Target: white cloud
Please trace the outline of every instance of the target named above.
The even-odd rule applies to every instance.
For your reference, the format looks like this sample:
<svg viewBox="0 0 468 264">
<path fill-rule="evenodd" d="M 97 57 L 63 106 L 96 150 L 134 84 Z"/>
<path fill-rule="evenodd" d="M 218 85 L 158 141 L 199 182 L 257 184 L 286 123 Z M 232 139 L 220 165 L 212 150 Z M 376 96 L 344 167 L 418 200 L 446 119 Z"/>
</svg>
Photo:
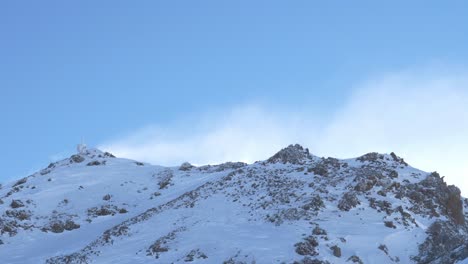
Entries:
<svg viewBox="0 0 468 264">
<path fill-rule="evenodd" d="M 111 151 L 119 156 L 142 160 L 157 164 L 170 165 L 176 165 L 186 160 L 196 164 L 210 164 L 228 161 L 240 161 L 251 162 L 268 157 L 286 145 L 292 142 L 299 142 L 304 134 L 302 130 L 306 124 L 301 123 L 302 118 L 298 118 L 297 114 L 275 111 L 267 108 L 254 105 L 246 105 L 218 114 L 207 114 L 201 117 L 188 117 L 176 124 L 172 124 L 164 128 L 151 126 L 143 129 L 126 138 L 105 144 L 99 148 Z"/>
<path fill-rule="evenodd" d="M 447 176 L 446 180 L 450 183 L 455 184 L 462 189 L 465 197 L 468 193 L 468 75 L 462 73 L 438 75 L 433 72 L 419 73 L 407 72 L 388 76 L 367 83 L 357 90 L 353 96 L 344 107 L 337 112 L 335 118 L 330 122 L 318 144 L 318 149 L 329 154 L 344 157 L 349 157 L 371 151 L 386 152 L 395 151 L 398 155 L 402 156 L 412 165 L 423 170 L 432 171 L 436 170 Z"/>
<path fill-rule="evenodd" d="M 266 159 L 281 148 L 292 143 L 299 143 L 307 147 L 316 155 L 333 156 L 342 158 L 358 156 L 368 152 L 375 151 L 386 153 L 393 151 L 404 158 L 413 166 L 429 171 L 437 170 L 446 177 L 447 181 L 460 187 L 464 195 L 468 194 L 468 73 L 457 71 L 453 74 L 439 73 L 434 71 L 418 72 L 407 72 L 387 75 L 370 81 L 357 87 L 353 94 L 343 106 L 335 112 L 334 116 L 325 121 L 313 111 L 298 112 L 253 104 L 199 117 L 194 116 L 183 118 L 176 123 L 160 127 L 147 127 L 125 138 L 104 144 L 100 147 L 121 156 L 163 165 L 175 165 L 187 160 L 196 164 L 219 163 L 225 161 L 243 161 L 250 162 Z"/>
</svg>

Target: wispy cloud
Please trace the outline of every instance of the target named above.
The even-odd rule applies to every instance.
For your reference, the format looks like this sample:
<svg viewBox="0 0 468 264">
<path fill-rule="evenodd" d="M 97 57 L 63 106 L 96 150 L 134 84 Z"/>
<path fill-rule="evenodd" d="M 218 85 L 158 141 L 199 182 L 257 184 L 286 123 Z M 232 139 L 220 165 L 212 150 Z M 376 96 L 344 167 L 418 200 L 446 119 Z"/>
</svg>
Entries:
<svg viewBox="0 0 468 264">
<path fill-rule="evenodd" d="M 198 164 L 219 163 L 225 161 L 242 161 L 251 162 L 265 159 L 281 148 L 291 143 L 300 143 L 308 147 L 314 154 L 323 156 L 352 157 L 373 151 L 388 153 L 393 151 L 402 156 L 414 166 L 429 171 L 436 170 L 447 176 L 447 181 L 460 187 L 466 197 L 468 192 L 468 72 L 456 71 L 449 74 L 432 69 L 424 72 L 410 71 L 385 75 L 355 87 L 353 94 L 343 106 L 338 109 L 332 117 L 325 121 L 312 110 L 301 112 L 258 104 L 245 105 L 211 114 L 187 117 L 165 126 L 151 126 L 140 130 L 127 137 L 103 144 L 101 148 L 113 152 L 119 156 L 165 165 L 174 165 L 186 161 Z"/>
<path fill-rule="evenodd" d="M 273 154 L 279 149 L 292 142 L 300 142 L 305 134 L 313 132 L 312 124 L 303 122 L 304 118 L 295 113 L 290 113 L 252 104 L 235 108 L 215 114 L 206 114 L 200 117 L 191 116 L 165 127 L 152 126 L 144 128 L 125 138 L 102 145 L 101 148 L 111 151 L 121 156 L 134 158 L 158 164 L 173 165 L 186 161 L 198 164 L 218 163 L 231 160 L 250 162 L 262 159 Z M 306 128 L 309 132 L 301 131 Z"/>
</svg>

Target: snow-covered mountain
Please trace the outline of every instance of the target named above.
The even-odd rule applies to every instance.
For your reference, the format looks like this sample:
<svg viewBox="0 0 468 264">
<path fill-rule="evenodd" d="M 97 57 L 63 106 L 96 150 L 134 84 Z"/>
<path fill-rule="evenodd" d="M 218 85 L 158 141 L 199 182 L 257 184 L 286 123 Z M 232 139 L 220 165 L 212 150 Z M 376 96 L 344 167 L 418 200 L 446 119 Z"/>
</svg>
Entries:
<svg viewBox="0 0 468 264">
<path fill-rule="evenodd" d="M 308 150 L 298 145 L 290 145 L 267 160 L 249 164 L 235 162 L 197 167 L 185 163 L 178 167 L 163 167 L 115 157 L 95 149 L 85 149 L 69 158 L 52 164 L 39 172 L 15 182 L 4 185 L 0 190 L 0 263 L 260 263 L 468 263 L 468 199 L 462 198 L 458 188 L 447 185 L 439 174 L 423 172 L 410 166 L 395 154 L 370 153 L 354 159 L 319 158 L 310 154 Z"/>
</svg>

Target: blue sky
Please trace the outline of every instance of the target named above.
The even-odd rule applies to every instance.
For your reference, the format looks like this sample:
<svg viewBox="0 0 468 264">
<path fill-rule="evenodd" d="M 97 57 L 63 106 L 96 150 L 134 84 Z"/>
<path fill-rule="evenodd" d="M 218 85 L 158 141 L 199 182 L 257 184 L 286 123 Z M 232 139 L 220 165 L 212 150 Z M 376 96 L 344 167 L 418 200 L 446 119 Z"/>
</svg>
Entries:
<svg viewBox="0 0 468 264">
<path fill-rule="evenodd" d="M 454 93 L 444 104 L 446 116 L 468 112 L 466 108 L 453 106 L 453 99 L 462 105 L 466 92 L 464 67 L 468 58 L 468 29 L 467 4 L 462 1 L 378 1 L 327 1 L 321 4 L 314 1 L 137 1 L 3 1 L 0 5 L 0 116 L 2 123 L 0 138 L 3 149 L 0 180 L 20 177 L 48 164 L 52 160 L 72 154 L 75 145 L 83 137 L 88 145 L 103 146 L 129 156 L 157 163 L 164 154 L 161 149 L 180 147 L 182 153 L 189 153 L 188 147 L 207 148 L 199 141 L 202 134 L 219 135 L 217 128 L 238 120 L 240 125 L 230 131 L 250 131 L 262 119 L 267 130 L 257 129 L 258 137 L 264 137 L 264 133 L 273 134 L 269 148 L 246 160 L 258 158 L 287 141 L 306 139 L 308 134 L 296 131 L 318 131 L 320 126 L 335 126 L 341 112 L 360 102 L 359 92 L 373 84 L 392 94 L 391 80 L 395 74 L 397 89 L 404 98 L 406 90 L 415 88 L 415 99 L 429 87 L 435 87 L 431 98 L 439 102 L 441 87 L 434 84 L 442 79 Z M 346 151 L 328 151 L 317 146 L 318 155 L 352 155 L 376 146 L 376 151 L 389 152 L 407 143 L 403 134 L 396 139 L 381 138 L 373 139 L 378 143 L 364 148 L 342 146 Z M 409 149 L 423 145 L 431 151 L 431 145 L 441 134 L 435 134 L 432 138 L 409 147 L 401 147 L 402 156 L 412 157 L 421 154 Z M 195 157 L 194 153 L 160 160 L 163 165 Z M 141 155 L 140 147 L 146 140 L 158 143 Z M 281 132 L 276 130 L 292 119 L 295 130 Z M 433 114 L 413 110 L 416 120 Z M 457 131 L 465 131 L 467 121 L 459 120 Z M 245 156 L 229 155 L 225 158 L 241 159 Z M 399 115 L 386 117 L 391 124 Z M 399 97 L 382 103 L 400 102 Z M 197 162 L 209 162 L 214 159 L 208 157 Z M 182 146 L 174 141 L 192 143 Z M 451 132 L 442 135 L 453 139 Z M 459 185 L 468 183 L 454 180 Z M 442 114 L 439 120 L 448 120 Z M 251 147 L 260 150 L 263 145 Z M 148 153 L 160 153 L 155 157 Z M 239 121 L 239 116 L 248 117 Z"/>
</svg>

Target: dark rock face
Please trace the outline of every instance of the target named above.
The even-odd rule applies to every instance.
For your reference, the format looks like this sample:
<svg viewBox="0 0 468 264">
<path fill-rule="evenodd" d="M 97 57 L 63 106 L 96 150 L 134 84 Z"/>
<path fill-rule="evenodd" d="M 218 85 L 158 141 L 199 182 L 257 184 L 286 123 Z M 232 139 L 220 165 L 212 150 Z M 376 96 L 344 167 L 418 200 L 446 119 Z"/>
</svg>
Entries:
<svg viewBox="0 0 468 264">
<path fill-rule="evenodd" d="M 307 148 L 305 149 L 301 146 L 297 144 L 295 145 L 290 145 L 287 147 L 283 149 L 271 157 L 266 161 L 269 163 L 276 163 L 280 162 L 286 164 L 286 163 L 297 164 L 303 164 L 307 159 L 311 159 L 312 157 L 309 152 Z"/>
<path fill-rule="evenodd" d="M 351 262 L 360 264 L 364 264 L 360 258 L 358 256 L 354 255 L 350 257 L 347 260 L 347 262 Z"/>
<path fill-rule="evenodd" d="M 456 186 L 448 186 L 443 180 L 438 173 L 434 172 L 425 179 L 418 183 L 401 186 L 396 196 L 397 198 L 408 197 L 413 205 L 409 210 L 419 214 L 424 214 L 433 217 L 437 217 L 441 214 L 447 216 L 457 225 L 463 225 L 465 222 L 465 218 L 463 212 L 463 204 L 460 191 Z"/>
<path fill-rule="evenodd" d="M 357 183 L 354 188 L 355 191 L 362 192 L 366 192 L 370 190 L 376 185 L 377 181 L 378 180 L 376 176 L 373 175 L 368 177 L 362 176 L 360 175 L 355 178 L 355 182 L 357 182 Z"/>
<path fill-rule="evenodd" d="M 9 217 L 14 218 L 20 221 L 29 220 L 31 216 L 31 211 L 23 210 L 6 210 L 5 213 L 5 215 Z"/>
<path fill-rule="evenodd" d="M 105 205 L 98 207 L 93 207 L 88 209 L 87 212 L 88 216 L 93 218 L 97 217 L 102 216 L 112 215 L 113 216 L 118 213 L 123 214 L 123 213 L 127 213 L 127 210 L 124 208 L 118 208 L 117 206 L 107 204 L 109 205 Z"/>
<path fill-rule="evenodd" d="M 328 176 L 328 171 L 327 167 L 322 164 L 317 164 L 316 166 L 308 169 L 308 172 L 312 172 L 317 175 L 324 176 Z"/>
<path fill-rule="evenodd" d="M 386 245 L 380 244 L 382 245 L 379 245 L 378 249 L 382 250 L 387 256 L 388 254 L 388 249 Z"/>
<path fill-rule="evenodd" d="M 465 219 L 463 213 L 463 204 L 460 190 L 455 186 L 451 185 L 452 186 L 448 186 L 447 195 L 448 196 L 446 202 L 446 210 L 447 214 L 451 217 L 456 224 L 461 225 L 465 223 Z"/>
<path fill-rule="evenodd" d="M 15 183 L 12 187 L 15 187 L 23 184 L 27 182 L 27 178 L 23 178 L 21 179 Z"/>
<path fill-rule="evenodd" d="M 331 247 L 331 249 L 333 253 L 334 256 L 336 257 L 340 257 L 342 256 L 341 249 L 341 248 L 336 245 L 335 245 Z"/>
<path fill-rule="evenodd" d="M 20 200 L 12 200 L 11 205 L 10 203 L 10 207 L 14 209 L 17 208 L 24 207 L 24 203 Z"/>
<path fill-rule="evenodd" d="M 208 257 L 205 253 L 201 252 L 198 248 L 197 250 L 191 250 L 186 256 L 184 260 L 186 262 L 191 262 L 195 260 L 196 259 L 207 259 Z"/>
<path fill-rule="evenodd" d="M 399 174 L 398 176 L 398 172 L 397 172 L 394 170 L 390 172 L 389 177 L 394 178 L 398 178 Z"/>
<path fill-rule="evenodd" d="M 303 242 L 296 243 L 295 245 L 294 245 L 296 249 L 295 250 L 297 254 L 305 256 L 313 256 L 318 255 L 318 253 L 315 248 L 318 246 L 318 243 L 314 237 L 310 236 L 306 238 L 305 238 Z"/>
<path fill-rule="evenodd" d="M 161 172 L 160 171 L 158 179 L 159 178 L 158 186 L 159 184 L 159 189 L 164 189 L 168 187 L 171 183 L 173 176 L 174 176 L 172 171 L 170 170 L 165 170 Z"/>
<path fill-rule="evenodd" d="M 323 229 L 318 226 L 317 226 L 313 229 L 312 233 L 315 235 L 327 235 L 327 232 Z"/>
<path fill-rule="evenodd" d="M 86 159 L 80 155 L 76 154 L 74 156 L 73 154 L 70 158 L 71 161 L 75 163 L 80 163 L 84 161 Z"/>
<path fill-rule="evenodd" d="M 112 153 L 106 152 L 104 153 L 104 157 L 109 158 L 116 158 Z"/>
<path fill-rule="evenodd" d="M 194 166 L 191 164 L 187 162 L 185 162 L 181 164 L 179 168 L 179 170 L 184 171 L 188 171 L 195 167 L 196 166 Z"/>
<path fill-rule="evenodd" d="M 8 221 L 0 218 L 0 234 L 8 234 L 9 236 L 13 236 L 17 234 L 17 228 L 18 226 L 16 221 Z"/>
<path fill-rule="evenodd" d="M 461 231 L 457 225 L 449 221 L 436 220 L 427 230 L 428 237 L 423 244 L 419 245 L 419 255 L 413 258 L 413 260 L 420 264 L 425 263 L 445 263 L 449 264 L 461 260 L 468 258 L 468 227 L 465 225 Z"/>
<path fill-rule="evenodd" d="M 323 201 L 319 195 L 315 195 L 317 196 L 313 196 L 309 201 L 309 202 L 302 206 L 302 209 L 306 210 L 310 210 L 317 211 L 319 210 L 325 206 Z"/>
<path fill-rule="evenodd" d="M 390 155 L 394 161 L 402 165 L 407 166 L 409 165 L 404 161 L 404 159 L 399 157 L 393 152 L 391 152 Z"/>
<path fill-rule="evenodd" d="M 389 228 L 394 228 L 395 230 L 396 227 L 393 222 L 394 221 L 384 221 L 385 226 Z"/>
<path fill-rule="evenodd" d="M 310 173 L 311 172 L 312 172 L 316 175 L 327 177 L 327 176 L 332 175 L 338 170 L 342 167 L 346 167 L 349 165 L 346 163 L 342 163 L 337 159 L 329 157 L 327 158 L 321 158 L 319 162 L 316 163 L 314 167 L 309 167 L 307 171 Z"/>
<path fill-rule="evenodd" d="M 391 203 L 387 201 L 377 200 L 374 198 L 369 198 L 369 206 L 379 212 L 384 212 L 388 215 L 392 214 L 393 212 L 392 205 Z"/>
<path fill-rule="evenodd" d="M 69 231 L 80 228 L 80 225 L 75 223 L 75 222 L 71 220 L 67 220 L 64 225 L 64 229 L 68 231 Z"/>
<path fill-rule="evenodd" d="M 88 257 L 84 255 L 78 253 L 74 253 L 74 254 L 64 256 L 60 256 L 49 259 L 46 260 L 46 264 L 65 264 L 63 263 L 70 264 L 85 264 L 90 263 Z"/>
<path fill-rule="evenodd" d="M 50 223 L 49 226 L 42 228 L 44 229 L 41 230 L 45 232 L 50 231 L 54 233 L 61 233 L 65 231 L 71 231 L 80 228 L 80 225 L 75 223 L 74 221 L 69 219 L 69 220 L 64 221 L 60 220 L 55 220 Z"/>
<path fill-rule="evenodd" d="M 294 264 L 329 264 L 329 262 L 327 261 L 323 261 L 316 259 L 312 259 L 309 257 L 305 257 L 300 261 L 295 261 Z"/>
<path fill-rule="evenodd" d="M 97 166 L 104 165 L 107 163 L 104 161 L 101 162 L 96 160 L 94 161 L 92 161 L 87 164 L 87 166 Z"/>
<path fill-rule="evenodd" d="M 353 208 L 360 204 L 360 202 L 355 193 L 353 192 L 346 192 L 340 200 L 338 204 L 338 208 L 343 211 L 348 211 Z"/>
<path fill-rule="evenodd" d="M 175 239 L 177 233 L 181 231 L 182 230 L 175 230 L 171 232 L 155 241 L 147 250 L 147 256 L 152 256 L 156 258 L 157 260 L 160 256 L 160 254 L 169 251 L 169 249 L 168 245 L 167 245 L 170 241 Z"/>
<path fill-rule="evenodd" d="M 375 152 L 371 152 L 357 158 L 358 161 L 362 162 L 369 161 L 367 162 L 372 162 L 376 161 L 380 159 L 383 159 L 384 157 L 383 155 Z"/>
</svg>

